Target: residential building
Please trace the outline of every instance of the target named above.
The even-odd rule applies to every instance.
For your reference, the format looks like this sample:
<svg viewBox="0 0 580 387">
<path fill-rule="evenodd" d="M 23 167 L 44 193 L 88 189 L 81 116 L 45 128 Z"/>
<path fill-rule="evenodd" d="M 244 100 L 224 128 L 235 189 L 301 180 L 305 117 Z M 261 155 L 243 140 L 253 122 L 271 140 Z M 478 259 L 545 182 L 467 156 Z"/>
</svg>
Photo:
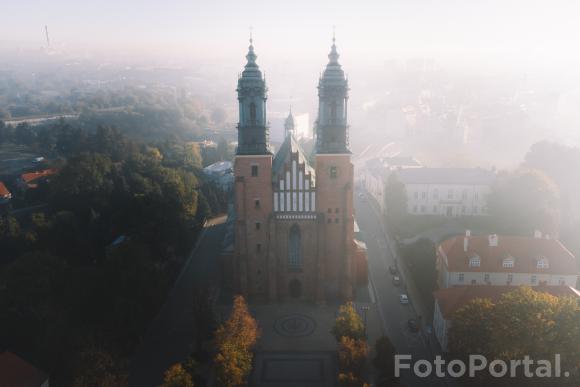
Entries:
<svg viewBox="0 0 580 387">
<path fill-rule="evenodd" d="M 435 304 L 433 326 L 434 333 L 443 351 L 448 351 L 448 331 L 452 324 L 453 316 L 455 312 L 473 300 L 479 298 L 488 299 L 494 302 L 498 301 L 502 295 L 516 289 L 512 286 L 480 286 L 466 286 L 441 289 L 434 292 Z M 580 301 L 580 292 L 573 287 L 562 285 L 558 286 L 536 286 L 531 288 L 537 291 L 545 292 L 558 297 L 573 297 Z"/>
<path fill-rule="evenodd" d="M 5 352 L 0 353 L 0 386 L 4 387 L 49 387 L 49 377 L 47 374 L 33 366 L 13 353 L 5 351 Z"/>
<path fill-rule="evenodd" d="M 0 204 L 4 204 L 10 201 L 12 197 L 12 195 L 10 191 L 7 188 L 1 180 L 0 183 Z"/>
<path fill-rule="evenodd" d="M 407 195 L 407 212 L 412 215 L 435 215 L 452 217 L 465 216 L 479 216 L 488 214 L 488 197 L 495 178 L 494 172 L 478 168 L 406 168 L 396 172 L 398 179 L 404 184 Z"/>
<path fill-rule="evenodd" d="M 50 180 L 50 178 L 56 174 L 58 170 L 50 168 L 52 169 L 46 169 L 39 171 L 25 173 L 21 175 L 19 183 L 22 188 L 25 189 L 31 188 L 32 189 L 37 188 L 39 183 Z"/>
<path fill-rule="evenodd" d="M 534 237 L 517 236 L 491 235 L 472 236 L 468 230 L 464 236 L 456 236 L 446 240 L 437 247 L 437 261 L 439 273 L 438 281 L 440 288 L 446 288 L 465 285 L 511 285 L 515 286 L 524 285 L 532 286 L 544 284 L 553 286 L 562 285 L 575 287 L 578 279 L 578 272 L 574 255 L 558 240 L 547 237 L 542 237 L 538 231 Z"/>
<path fill-rule="evenodd" d="M 230 268 L 233 274 L 224 276 L 232 279 L 234 290 L 251 299 L 275 302 L 286 300 L 324 302 L 329 299 L 352 299 L 361 276 L 356 269 L 366 265 L 366 251 L 364 245 L 355 241 L 353 207 L 353 166 L 349 149 L 347 116 L 348 82 L 338 61 L 339 55 L 333 40 L 327 66 L 318 83 L 319 103 L 315 154 L 312 161 L 308 158 L 295 138 L 294 123 L 291 114 L 285 123 L 286 138 L 275 155 L 271 151 L 266 110 L 266 82 L 256 62 L 254 47 L 250 44 L 246 66 L 238 80 L 239 121 L 238 128 L 238 144 L 234 164 L 235 229 Z"/>
</svg>

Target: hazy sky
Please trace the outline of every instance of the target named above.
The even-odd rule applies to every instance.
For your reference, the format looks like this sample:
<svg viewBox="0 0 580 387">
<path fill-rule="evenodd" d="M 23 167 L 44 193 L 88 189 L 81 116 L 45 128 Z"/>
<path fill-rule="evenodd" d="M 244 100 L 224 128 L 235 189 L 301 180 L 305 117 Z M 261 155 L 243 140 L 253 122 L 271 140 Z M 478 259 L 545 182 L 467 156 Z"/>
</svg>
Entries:
<svg viewBox="0 0 580 387">
<path fill-rule="evenodd" d="M 248 26 L 253 25 L 257 52 L 283 58 L 310 57 L 315 53 L 327 50 L 334 25 L 341 48 L 359 60 L 420 56 L 495 63 L 532 63 L 541 67 L 571 67 L 580 63 L 578 50 L 580 1 L 572 0 L 338 0 L 329 1 L 301 0 L 209 0 L 205 1 L 165 0 L 2 0 L 3 21 L 0 25 L 0 40 L 43 43 L 43 27 L 48 25 L 53 44 L 73 47 L 127 49 L 160 53 L 178 52 L 217 58 L 243 54 L 247 44 Z"/>
</svg>

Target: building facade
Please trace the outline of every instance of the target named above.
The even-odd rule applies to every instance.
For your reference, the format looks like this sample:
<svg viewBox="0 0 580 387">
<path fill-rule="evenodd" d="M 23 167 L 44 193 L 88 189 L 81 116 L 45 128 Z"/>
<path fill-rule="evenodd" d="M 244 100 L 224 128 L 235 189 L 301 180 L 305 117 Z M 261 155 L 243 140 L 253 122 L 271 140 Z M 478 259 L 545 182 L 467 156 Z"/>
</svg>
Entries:
<svg viewBox="0 0 580 387">
<path fill-rule="evenodd" d="M 338 60 L 339 56 L 333 41 L 328 63 L 318 85 L 319 101 L 318 119 L 316 125 L 316 151 L 312 161 L 306 156 L 294 136 L 294 123 L 291 113 L 285 123 L 285 140 L 276 154 L 272 154 L 269 142 L 269 129 L 266 116 L 267 86 L 257 63 L 253 45 L 250 41 L 247 63 L 238 81 L 239 120 L 238 129 L 238 146 L 234 164 L 235 226 L 232 262 L 232 280 L 234 289 L 252 300 L 265 300 L 271 302 L 290 300 L 314 301 L 321 303 L 331 299 L 351 299 L 357 283 L 363 283 L 367 280 L 355 270 L 363 262 L 366 266 L 366 252 L 354 239 L 353 194 L 353 168 L 348 143 L 347 109 L 348 83 Z"/>
<path fill-rule="evenodd" d="M 438 280 L 440 288 L 469 285 L 516 286 L 524 285 L 529 286 L 543 285 L 548 286 L 566 286 L 573 287 L 577 285 L 578 274 L 575 257 L 560 241 L 542 236 L 538 231 L 534 237 L 488 235 L 472 236 L 468 230 L 464 236 L 457 236 L 446 240 L 437 247 L 437 257 L 439 276 Z"/>
<path fill-rule="evenodd" d="M 408 168 L 396 172 L 399 180 L 404 184 L 407 195 L 407 212 L 411 215 L 435 215 L 452 217 L 465 216 L 476 216 L 487 215 L 488 211 L 487 200 L 496 175 L 492 172 L 478 168 Z"/>
</svg>

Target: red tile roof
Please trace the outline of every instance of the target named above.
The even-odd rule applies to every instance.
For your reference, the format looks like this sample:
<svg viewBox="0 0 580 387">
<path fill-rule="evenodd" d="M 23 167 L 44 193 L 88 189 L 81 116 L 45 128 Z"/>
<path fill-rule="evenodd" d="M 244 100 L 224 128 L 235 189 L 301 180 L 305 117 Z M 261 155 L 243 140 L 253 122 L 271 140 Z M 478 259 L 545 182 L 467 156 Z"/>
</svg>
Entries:
<svg viewBox="0 0 580 387">
<path fill-rule="evenodd" d="M 491 246 L 487 235 L 481 236 L 457 236 L 446 240 L 439 245 L 438 254 L 442 252 L 447 258 L 447 267 L 449 272 L 487 272 L 538 273 L 573 275 L 578 272 L 574 255 L 558 240 L 552 239 L 515 236 L 498 236 L 497 246 Z M 475 255 L 479 256 L 481 263 L 479 267 L 469 267 L 469 258 Z M 503 268 L 503 260 L 509 257 L 514 257 L 514 268 Z M 548 268 L 537 268 L 537 261 L 542 258 L 546 258 L 549 264 Z M 467 238 L 468 244 L 467 251 L 464 250 L 464 238 Z"/>
<path fill-rule="evenodd" d="M 498 301 L 503 294 L 516 290 L 518 287 L 509 286 L 473 285 L 475 286 L 464 286 L 441 289 L 434 292 L 434 297 L 438 304 L 442 314 L 445 319 L 450 319 L 456 311 L 471 301 L 477 298 L 489 299 L 493 302 Z M 557 297 L 571 297 L 580 298 L 580 292 L 573 287 L 565 286 L 536 286 L 531 289 L 547 293 Z"/>
<path fill-rule="evenodd" d="M 48 379 L 48 375 L 28 363 L 11 352 L 4 352 L 0 354 L 0 387 L 39 387 Z"/>
<path fill-rule="evenodd" d="M 30 173 L 26 173 L 21 175 L 22 180 L 26 183 L 29 183 L 33 181 L 42 177 L 50 176 L 56 174 L 57 170 L 55 169 L 47 169 L 45 170 L 32 172 Z"/>
<path fill-rule="evenodd" d="M 0 198 L 2 198 L 11 196 L 11 194 L 9 190 L 6 187 L 3 182 L 0 181 Z"/>
</svg>

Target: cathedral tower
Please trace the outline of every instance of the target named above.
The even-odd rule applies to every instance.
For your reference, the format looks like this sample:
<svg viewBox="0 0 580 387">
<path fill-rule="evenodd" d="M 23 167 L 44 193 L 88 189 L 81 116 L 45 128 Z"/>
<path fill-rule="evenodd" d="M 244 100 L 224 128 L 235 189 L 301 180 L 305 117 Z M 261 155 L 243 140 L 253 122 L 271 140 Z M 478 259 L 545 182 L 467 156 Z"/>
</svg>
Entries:
<svg viewBox="0 0 580 387">
<path fill-rule="evenodd" d="M 344 299 L 352 299 L 355 279 L 354 245 L 353 184 L 354 174 L 348 147 L 347 103 L 348 95 L 348 84 L 341 66 L 338 62 L 338 55 L 334 37 L 328 62 L 318 86 L 319 98 L 319 110 L 317 124 L 316 162 L 317 193 L 319 209 L 325 216 L 325 244 L 322 256 L 324 260 L 326 289 L 326 294 L 337 294 Z"/>
<path fill-rule="evenodd" d="M 266 294 L 268 285 L 266 268 L 269 239 L 268 230 L 268 223 L 272 208 L 272 155 L 270 151 L 266 112 L 266 82 L 257 64 L 251 37 L 245 68 L 239 79 L 237 88 L 239 105 L 238 144 L 234 165 L 235 183 L 234 187 L 235 193 L 235 269 L 237 280 L 236 288 L 246 297 L 259 297 Z"/>
</svg>

